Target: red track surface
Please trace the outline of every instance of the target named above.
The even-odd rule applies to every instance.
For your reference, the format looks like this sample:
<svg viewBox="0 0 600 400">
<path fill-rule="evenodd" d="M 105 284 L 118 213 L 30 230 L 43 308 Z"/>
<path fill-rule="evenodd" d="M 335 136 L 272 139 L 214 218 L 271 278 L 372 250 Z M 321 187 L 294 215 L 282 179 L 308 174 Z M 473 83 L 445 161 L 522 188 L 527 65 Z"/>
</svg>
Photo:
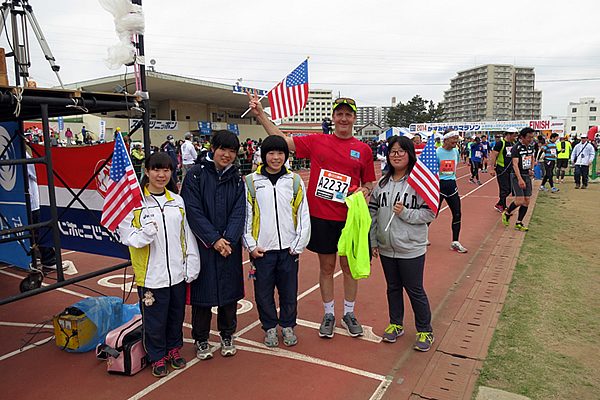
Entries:
<svg viewBox="0 0 600 400">
<path fill-rule="evenodd" d="M 159 380 L 153 377 L 148 368 L 132 378 L 107 374 L 105 363 L 95 358 L 93 352 L 78 354 L 61 351 L 54 342 L 20 351 L 22 339 L 29 340 L 28 325 L 48 320 L 83 297 L 97 295 L 89 290 L 71 285 L 62 290 L 56 290 L 0 307 L 0 390 L 3 398 L 50 399 L 80 396 L 90 399 L 228 398 L 237 399 L 277 398 L 298 399 L 408 399 L 415 393 L 419 380 L 429 366 L 434 369 L 437 349 L 476 281 L 490 253 L 506 228 L 500 223 L 500 214 L 492 208 L 497 199 L 497 183 L 487 174 L 481 174 L 483 186 L 470 184 L 468 166 L 460 164 L 457 175 L 463 215 L 460 241 L 469 251 L 466 255 L 451 251 L 451 216 L 444 203 L 440 216 L 431 224 L 425 274 L 425 286 L 433 312 L 433 326 L 436 340 L 431 351 L 423 354 L 412 349 L 416 333 L 410 303 L 406 300 L 405 335 L 392 344 L 379 342 L 382 333 L 389 323 L 385 280 L 378 260 L 374 260 L 371 276 L 360 281 L 355 314 L 367 332 L 364 338 L 350 338 L 339 322 L 343 307 L 343 290 L 341 278 L 335 278 L 337 329 L 334 339 L 320 339 L 316 333 L 324 312 L 318 287 L 318 260 L 316 254 L 306 251 L 300 258 L 299 287 L 299 324 L 295 330 L 300 342 L 295 347 L 270 349 L 263 345 L 264 336 L 254 304 L 253 285 L 246 281 L 246 297 L 238 309 L 253 308 L 238 314 L 237 355 L 224 359 L 217 351 L 213 360 L 202 361 L 196 360 L 189 324 L 183 329 L 186 342 L 181 354 L 188 360 L 188 367 Z M 62 258 L 73 261 L 79 273 L 88 273 L 123 261 L 79 253 L 68 253 Z M 18 293 L 18 284 L 25 273 L 18 269 L 0 269 L 0 292 L 2 298 Z M 81 283 L 109 295 L 122 297 L 122 289 L 103 287 L 95 278 Z M 123 271 L 110 273 L 112 284 L 122 282 Z M 218 345 L 217 332 L 212 332 L 211 343 Z M 41 341 L 50 335 L 38 335 L 32 342 Z M 134 292 L 128 302 L 132 303 L 138 300 Z M 465 375 L 465 390 L 469 385 L 469 377 Z M 306 170 L 302 175 L 306 181 L 308 174 Z M 212 327 L 216 330 L 216 317 Z"/>
</svg>

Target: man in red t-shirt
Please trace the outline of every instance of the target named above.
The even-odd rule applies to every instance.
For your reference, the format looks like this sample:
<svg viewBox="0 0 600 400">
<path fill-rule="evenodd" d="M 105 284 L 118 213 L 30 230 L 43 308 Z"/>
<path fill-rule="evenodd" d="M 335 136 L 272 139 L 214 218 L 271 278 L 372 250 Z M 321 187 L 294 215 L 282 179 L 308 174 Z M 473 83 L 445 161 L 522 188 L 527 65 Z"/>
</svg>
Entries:
<svg viewBox="0 0 600 400">
<path fill-rule="evenodd" d="M 325 135 L 319 134 L 293 138 L 285 136 L 269 119 L 264 112 L 257 96 L 248 94 L 252 111 L 269 135 L 279 135 L 286 139 L 290 152 L 296 152 L 297 158 L 310 158 L 311 162 L 310 178 L 307 194 L 311 218 L 311 238 L 307 248 L 318 254 L 320 265 L 319 282 L 325 313 L 319 332 L 320 337 L 333 338 L 335 325 L 334 298 L 334 285 L 333 280 L 337 259 L 337 244 L 346 221 L 347 209 L 344 199 L 349 192 L 350 187 L 354 186 L 367 198 L 372 192 L 375 175 L 372 151 L 370 147 L 353 136 L 353 126 L 356 121 L 356 106 L 354 100 L 341 97 L 334 102 L 332 118 L 335 128 L 334 135 Z M 361 336 L 364 331 L 354 316 L 354 307 L 357 291 L 357 281 L 352 277 L 346 256 L 340 256 L 340 265 L 343 272 L 344 292 L 344 312 L 342 323 L 352 337 Z"/>
<path fill-rule="evenodd" d="M 422 138 L 420 134 L 419 133 L 415 133 L 413 137 L 411 139 L 414 145 L 415 149 L 415 153 L 418 158 L 425 147 L 426 144 L 422 142 Z"/>
</svg>

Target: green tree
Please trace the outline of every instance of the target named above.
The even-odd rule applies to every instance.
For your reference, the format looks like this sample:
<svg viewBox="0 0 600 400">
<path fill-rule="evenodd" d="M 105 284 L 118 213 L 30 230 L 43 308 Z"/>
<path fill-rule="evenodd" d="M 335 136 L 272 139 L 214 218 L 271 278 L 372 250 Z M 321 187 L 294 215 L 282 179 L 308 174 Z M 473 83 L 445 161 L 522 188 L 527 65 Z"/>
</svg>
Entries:
<svg viewBox="0 0 600 400">
<path fill-rule="evenodd" d="M 436 105 L 433 101 L 423 99 L 420 95 L 416 95 L 404 105 L 401 101 L 388 111 L 386 121 L 388 126 L 407 127 L 413 123 L 443 122 L 443 109 L 441 105 Z"/>
</svg>

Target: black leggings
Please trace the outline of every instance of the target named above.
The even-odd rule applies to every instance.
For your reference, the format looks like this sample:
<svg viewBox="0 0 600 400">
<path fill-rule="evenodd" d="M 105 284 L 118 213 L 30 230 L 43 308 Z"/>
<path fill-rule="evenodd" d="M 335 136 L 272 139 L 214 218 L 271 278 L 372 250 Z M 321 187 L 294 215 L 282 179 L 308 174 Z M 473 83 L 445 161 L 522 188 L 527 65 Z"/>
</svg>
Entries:
<svg viewBox="0 0 600 400">
<path fill-rule="evenodd" d="M 438 209 L 438 213 L 441 208 L 442 200 L 445 199 L 451 211 L 452 215 L 452 233 L 453 241 L 458 241 L 461 227 L 461 204 L 460 197 L 457 191 L 455 193 L 447 197 L 441 193 L 440 197 L 440 201 Z"/>
<path fill-rule="evenodd" d="M 479 161 L 475 161 L 471 160 L 471 178 L 475 180 L 479 181 L 479 171 L 481 168 L 481 162 Z"/>
<path fill-rule="evenodd" d="M 554 169 L 555 165 L 555 161 L 548 161 L 544 160 L 542 167 L 544 168 L 545 172 L 541 185 L 544 186 L 547 181 L 550 183 L 550 187 L 554 188 L 553 179 Z"/>
</svg>

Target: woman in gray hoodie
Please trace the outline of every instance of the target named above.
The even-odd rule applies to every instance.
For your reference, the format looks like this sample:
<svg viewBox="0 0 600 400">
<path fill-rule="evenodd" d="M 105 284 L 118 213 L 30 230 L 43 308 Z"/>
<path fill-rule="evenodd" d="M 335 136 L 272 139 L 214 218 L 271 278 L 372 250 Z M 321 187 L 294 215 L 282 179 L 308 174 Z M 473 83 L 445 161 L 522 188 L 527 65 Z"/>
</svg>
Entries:
<svg viewBox="0 0 600 400">
<path fill-rule="evenodd" d="M 372 221 L 370 232 L 370 242 L 373 257 L 380 257 L 387 284 L 387 292 L 390 320 L 390 324 L 383 335 L 383 341 L 393 342 L 404 333 L 403 326 L 404 309 L 403 290 L 407 292 L 414 312 L 417 337 L 414 348 L 421 351 L 428 351 L 434 341 L 431 324 L 431 312 L 429 302 L 423 286 L 423 278 L 428 229 L 427 224 L 435 219 L 435 214 L 417 192 L 407 183 L 407 179 L 416 161 L 414 145 L 407 137 L 395 136 L 389 139 L 387 155 L 388 170 L 375 187 L 369 202 L 369 208 Z M 391 223 L 386 231 L 390 218 Z"/>
</svg>

